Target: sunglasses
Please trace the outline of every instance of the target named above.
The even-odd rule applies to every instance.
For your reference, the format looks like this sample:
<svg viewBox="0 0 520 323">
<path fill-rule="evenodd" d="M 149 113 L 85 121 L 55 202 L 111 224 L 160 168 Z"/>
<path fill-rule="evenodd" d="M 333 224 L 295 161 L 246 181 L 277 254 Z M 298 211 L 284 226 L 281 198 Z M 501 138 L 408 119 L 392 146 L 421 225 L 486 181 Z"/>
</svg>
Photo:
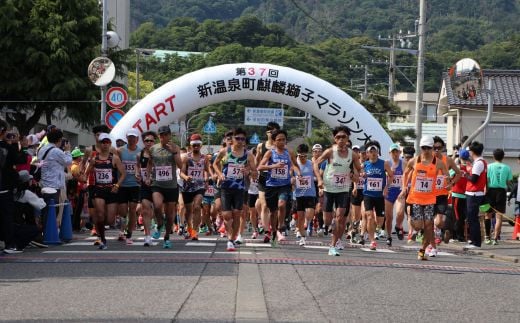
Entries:
<svg viewBox="0 0 520 323">
<path fill-rule="evenodd" d="M 234 138 L 230 137 L 226 137 L 226 140 L 232 140 Z"/>
<path fill-rule="evenodd" d="M 431 150 L 432 148 L 433 147 L 424 146 L 419 147 L 423 150 Z"/>
<path fill-rule="evenodd" d="M 441 150 L 442 148 L 442 146 L 433 146 L 433 149 L 437 151 Z"/>
<path fill-rule="evenodd" d="M 346 139 L 347 137 L 347 135 L 337 135 L 336 134 L 335 139 Z"/>
<path fill-rule="evenodd" d="M 235 136 L 234 139 L 237 141 L 244 141 L 247 139 L 244 137 Z"/>
<path fill-rule="evenodd" d="M 155 142 L 155 140 L 153 139 L 145 139 L 144 142 Z"/>
<path fill-rule="evenodd" d="M 104 140 L 100 143 L 105 144 L 111 144 L 111 141 L 105 140 Z"/>
<path fill-rule="evenodd" d="M 202 145 L 200 144 L 193 144 L 190 146 L 195 147 L 199 147 Z"/>
<path fill-rule="evenodd" d="M 307 155 L 305 154 L 297 154 L 298 157 L 307 157 Z"/>
</svg>

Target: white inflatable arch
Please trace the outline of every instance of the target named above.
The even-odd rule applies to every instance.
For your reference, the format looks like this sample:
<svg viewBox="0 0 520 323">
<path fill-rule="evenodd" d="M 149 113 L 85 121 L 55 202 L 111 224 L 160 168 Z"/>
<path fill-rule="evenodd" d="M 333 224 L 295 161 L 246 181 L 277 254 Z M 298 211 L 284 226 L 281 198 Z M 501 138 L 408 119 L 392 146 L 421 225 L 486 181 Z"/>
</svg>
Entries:
<svg viewBox="0 0 520 323">
<path fill-rule="evenodd" d="M 160 125 L 168 125 L 183 118 L 187 113 L 209 105 L 234 100 L 258 100 L 275 102 L 294 107 L 309 113 L 332 127 L 345 124 L 351 131 L 350 138 L 354 144 L 363 144 L 370 139 L 379 140 L 383 152 L 387 151 L 392 142 L 390 137 L 374 117 L 360 104 L 340 89 L 326 81 L 309 74 L 288 67 L 259 63 L 239 63 L 210 67 L 193 72 L 168 82 L 148 95 L 128 111 L 111 132 L 112 138 L 123 137 L 130 128 L 135 128 L 141 132 L 152 130 L 156 131 Z"/>
</svg>

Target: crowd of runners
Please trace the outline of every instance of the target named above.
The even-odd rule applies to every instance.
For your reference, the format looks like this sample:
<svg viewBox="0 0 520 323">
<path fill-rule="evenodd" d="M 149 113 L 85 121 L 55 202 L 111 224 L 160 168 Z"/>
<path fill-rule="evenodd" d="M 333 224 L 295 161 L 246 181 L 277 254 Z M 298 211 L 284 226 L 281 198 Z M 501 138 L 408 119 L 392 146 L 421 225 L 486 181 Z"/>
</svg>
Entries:
<svg viewBox="0 0 520 323">
<path fill-rule="evenodd" d="M 297 146 L 295 151 L 287 147 L 287 132 L 271 121 L 266 128 L 266 141 L 251 149 L 247 145 L 247 134 L 241 127 L 228 131 L 223 138 L 222 148 L 214 154 L 202 154 L 202 137 L 198 134 L 190 135 L 188 149 L 182 149 L 172 141 L 172 134 L 168 126 L 160 126 L 157 132 L 140 132 L 131 128 L 116 146 L 104 125 L 93 128 L 96 144 L 83 151 L 63 152 L 72 159 L 66 162 L 76 186 L 68 189 L 75 193 L 69 195 L 74 205 L 75 231 L 87 223 L 93 223 L 92 234 L 98 237 L 94 244 L 101 250 L 108 248 L 105 230 L 118 219 L 120 232 L 119 239 L 129 245 L 134 244 L 133 231 L 144 230 L 144 247 L 158 246 L 167 249 L 172 248 L 171 235 L 178 234 L 189 240 L 198 240 L 200 235 L 219 235 L 227 238 L 226 250 L 235 251 L 246 237 L 273 244 L 295 237 L 301 247 L 306 245 L 309 236 L 330 236 L 329 256 L 339 256 L 347 240 L 354 244 L 367 245 L 370 250 L 376 250 L 379 243 L 392 246 L 394 234 L 397 239 L 420 244 L 418 259 L 437 256 L 439 243 L 465 242 L 468 248 L 479 248 L 482 243 L 479 215 L 483 204 L 490 203 L 486 211 L 484 244 L 499 244 L 502 215 L 505 211 L 507 187 L 512 181 L 511 169 L 501 162 L 505 153 L 499 149 L 494 152 L 495 163 L 488 165 L 482 157 L 483 145 L 476 141 L 452 156 L 447 156 L 444 142 L 440 137 L 423 136 L 420 141 L 420 151 L 393 144 L 384 152 L 377 140 L 368 141 L 363 146 L 351 145 L 349 128 L 342 126 L 334 127 L 327 150 L 319 144 Z M 89 220 L 80 221 L 84 197 L 88 206 Z M 45 159 L 45 145 L 38 154 Z M 496 225 L 490 228 L 494 217 Z"/>
</svg>

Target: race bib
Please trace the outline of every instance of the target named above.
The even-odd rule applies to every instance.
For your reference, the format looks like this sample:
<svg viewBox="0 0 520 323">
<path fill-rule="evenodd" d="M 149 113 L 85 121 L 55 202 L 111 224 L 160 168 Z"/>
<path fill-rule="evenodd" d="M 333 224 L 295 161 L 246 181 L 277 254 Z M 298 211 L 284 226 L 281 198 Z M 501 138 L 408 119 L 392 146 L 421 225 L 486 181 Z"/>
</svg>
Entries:
<svg viewBox="0 0 520 323">
<path fill-rule="evenodd" d="M 210 197 L 214 197 L 215 195 L 215 187 L 212 185 L 210 185 L 206 190 L 204 195 Z"/>
<path fill-rule="evenodd" d="M 288 177 L 288 165 L 287 165 L 282 166 L 284 167 L 271 169 L 271 178 L 278 179 L 287 179 Z"/>
<path fill-rule="evenodd" d="M 390 186 L 391 187 L 400 188 L 402 185 L 402 175 L 394 175 L 393 178 L 392 182 Z"/>
<path fill-rule="evenodd" d="M 414 187 L 415 191 L 420 192 L 427 193 L 432 192 L 433 186 L 433 179 L 431 178 L 417 176 L 415 182 Z"/>
<path fill-rule="evenodd" d="M 123 161 L 123 162 L 125 169 L 126 173 L 130 175 L 135 175 L 136 171 L 137 164 L 136 161 Z"/>
<path fill-rule="evenodd" d="M 303 176 L 298 178 L 296 178 L 296 188 L 299 189 L 310 189 L 311 187 L 311 176 Z"/>
<path fill-rule="evenodd" d="M 242 164 L 228 164 L 227 169 L 226 178 L 231 179 L 243 179 L 243 175 L 244 165 Z"/>
<path fill-rule="evenodd" d="M 187 173 L 192 179 L 197 180 L 202 180 L 204 179 L 203 172 L 203 168 L 199 166 L 189 166 L 188 169 Z"/>
<path fill-rule="evenodd" d="M 173 175 L 172 166 L 155 166 L 156 181 L 169 181 L 173 180 Z"/>
<path fill-rule="evenodd" d="M 381 178 L 369 178 L 371 177 L 367 178 L 367 190 L 370 191 L 382 191 L 383 187 L 383 179 Z"/>
<path fill-rule="evenodd" d="M 443 189 L 445 187 L 444 184 L 445 180 L 445 176 L 443 175 L 438 175 L 436 178 L 436 189 L 439 190 Z"/>
<path fill-rule="evenodd" d="M 96 183 L 103 184 L 111 184 L 113 180 L 112 173 L 112 169 L 95 169 L 96 181 Z"/>
<path fill-rule="evenodd" d="M 343 188 L 347 187 L 350 183 L 350 177 L 346 174 L 334 174 L 333 177 L 333 186 L 341 188 Z"/>
<path fill-rule="evenodd" d="M 147 178 L 148 174 L 147 169 L 145 168 L 141 168 L 141 176 L 143 181 Z"/>
</svg>

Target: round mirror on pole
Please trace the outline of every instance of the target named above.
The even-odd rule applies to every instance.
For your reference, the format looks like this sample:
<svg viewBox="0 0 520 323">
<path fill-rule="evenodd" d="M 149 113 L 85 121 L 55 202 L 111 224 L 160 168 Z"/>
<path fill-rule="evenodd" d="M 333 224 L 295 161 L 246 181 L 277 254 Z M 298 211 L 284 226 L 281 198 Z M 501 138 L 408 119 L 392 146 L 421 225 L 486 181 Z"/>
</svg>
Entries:
<svg viewBox="0 0 520 323">
<path fill-rule="evenodd" d="M 106 86 L 114 80 L 116 72 L 114 63 L 109 58 L 105 57 L 97 57 L 89 63 L 88 72 L 88 76 L 92 83 L 98 86 Z"/>
<path fill-rule="evenodd" d="M 483 80 L 482 71 L 478 63 L 474 60 L 470 58 L 464 58 L 459 61 L 449 69 L 449 75 L 451 83 L 451 88 L 454 95 L 461 100 L 474 100 L 483 90 Z"/>
</svg>

